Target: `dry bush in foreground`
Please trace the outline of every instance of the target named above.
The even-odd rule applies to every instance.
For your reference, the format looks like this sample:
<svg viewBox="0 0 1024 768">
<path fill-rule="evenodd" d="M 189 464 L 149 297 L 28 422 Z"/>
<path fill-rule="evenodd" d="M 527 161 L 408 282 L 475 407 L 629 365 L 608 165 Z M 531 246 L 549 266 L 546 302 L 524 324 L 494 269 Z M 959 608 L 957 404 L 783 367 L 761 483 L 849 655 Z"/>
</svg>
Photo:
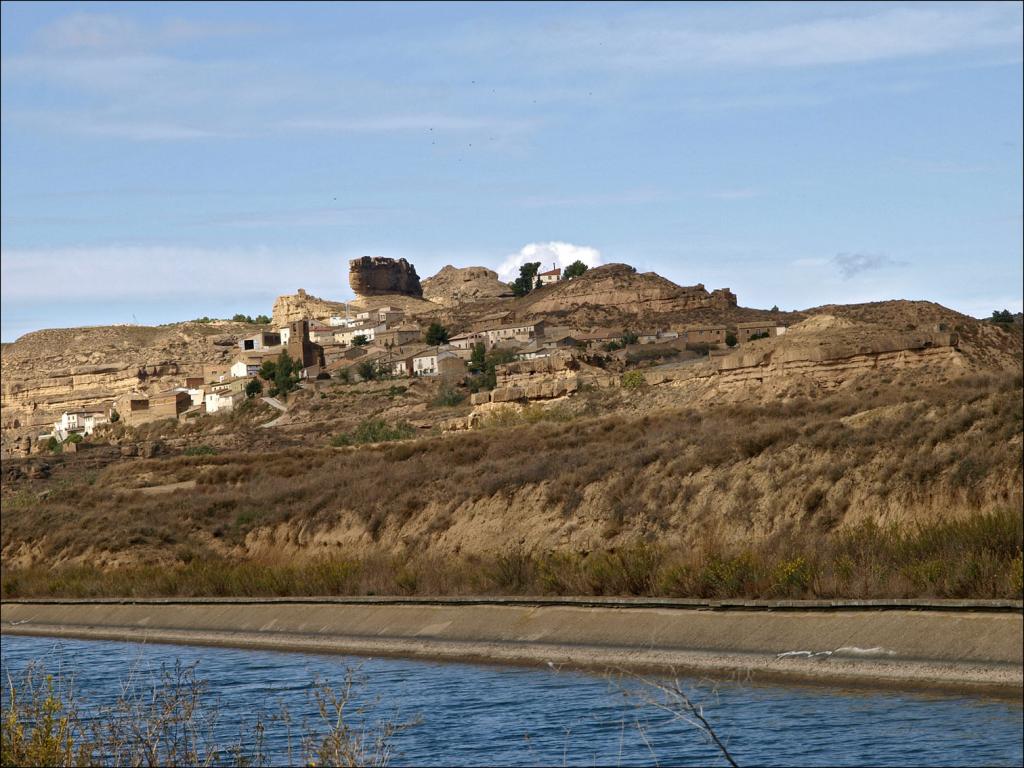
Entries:
<svg viewBox="0 0 1024 768">
<path fill-rule="evenodd" d="M 295 724 L 291 713 L 282 705 L 277 713 L 256 712 L 251 723 L 240 724 L 238 737 L 227 744 L 217 737 L 218 707 L 211 697 L 206 683 L 196 677 L 194 666 L 184 667 L 178 661 L 172 670 L 165 669 L 151 681 L 139 681 L 134 675 L 123 683 L 115 703 L 107 705 L 83 700 L 73 689 L 72 680 L 47 674 L 40 666 L 32 663 L 16 681 L 8 674 L 0 733 L 0 764 L 6 766 L 266 766 L 273 763 L 265 741 L 267 728 L 279 724 L 286 734 L 286 764 L 316 766 L 387 766 L 392 758 L 392 740 L 398 731 L 414 723 L 374 722 L 361 717 L 368 711 L 353 704 L 355 685 L 363 683 L 350 668 L 340 690 L 316 680 L 307 693 L 319 719 Z"/>
</svg>

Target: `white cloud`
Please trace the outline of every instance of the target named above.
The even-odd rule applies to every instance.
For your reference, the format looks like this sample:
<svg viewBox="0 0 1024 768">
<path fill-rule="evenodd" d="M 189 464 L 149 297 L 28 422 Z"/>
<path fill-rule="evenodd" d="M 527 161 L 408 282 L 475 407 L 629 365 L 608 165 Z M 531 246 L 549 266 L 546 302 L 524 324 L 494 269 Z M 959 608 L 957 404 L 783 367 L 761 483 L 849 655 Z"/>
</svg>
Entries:
<svg viewBox="0 0 1024 768">
<path fill-rule="evenodd" d="M 98 247 L 74 247 L 50 249 L 4 249 L 0 255 L 0 274 L 3 299 L 53 302 L 90 300 L 99 303 L 108 299 L 137 299 L 140 303 L 153 299 L 187 297 L 227 299 L 239 295 L 274 295 L 291 292 L 300 286 L 312 291 L 327 291 L 331 296 L 347 291 L 347 256 L 339 253 L 284 251 L 262 247 L 221 249 L 174 246 L 113 245 Z"/>
<path fill-rule="evenodd" d="M 816 12 L 817 18 L 777 21 L 783 14 L 772 14 L 737 24 L 734 16 L 719 14 L 703 21 L 691 14 L 655 11 L 624 14 L 617 19 L 594 21 L 578 17 L 526 33 L 516 52 L 526 60 L 549 61 L 549 57 L 530 54 L 556 47 L 566 55 L 558 57 L 559 63 L 619 70 L 632 68 L 651 69 L 821 66 L 909 58 L 996 47 L 1011 47 L 1019 51 L 1022 27 L 1019 3 L 969 3 L 919 7 L 892 7 L 865 13 L 855 5 Z M 478 37 L 473 45 L 484 46 L 487 42 Z M 492 34 L 507 34 L 507 30 L 494 30 Z M 726 18 L 731 28 L 720 26 Z"/>
<path fill-rule="evenodd" d="M 497 269 L 500 279 L 504 281 L 514 280 L 519 274 L 519 268 L 524 264 L 530 262 L 541 262 L 541 271 L 552 268 L 552 264 L 563 268 L 578 260 L 590 267 L 599 266 L 602 262 L 600 251 L 592 247 L 557 241 L 542 243 L 531 243 L 521 248 L 519 252 L 509 255 Z"/>
</svg>

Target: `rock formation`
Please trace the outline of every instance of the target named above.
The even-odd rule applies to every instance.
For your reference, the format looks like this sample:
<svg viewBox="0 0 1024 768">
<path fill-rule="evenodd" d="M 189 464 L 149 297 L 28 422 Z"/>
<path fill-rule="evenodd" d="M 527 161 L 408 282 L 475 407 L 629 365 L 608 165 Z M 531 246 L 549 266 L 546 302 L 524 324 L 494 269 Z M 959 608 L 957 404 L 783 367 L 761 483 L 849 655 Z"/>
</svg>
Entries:
<svg viewBox="0 0 1024 768">
<path fill-rule="evenodd" d="M 562 313 L 583 307 L 599 309 L 605 314 L 619 312 L 635 315 L 649 315 L 704 308 L 729 309 L 736 307 L 737 298 L 728 288 L 718 289 L 709 293 L 702 284 L 688 287 L 680 286 L 654 273 L 637 273 L 634 267 L 624 264 L 610 264 L 588 270 L 585 274 L 572 280 L 559 282 L 530 293 L 515 311 L 520 315 L 533 315 L 549 313 Z"/>
<path fill-rule="evenodd" d="M 299 320 L 322 320 L 332 316 L 345 314 L 345 303 L 329 301 L 307 294 L 305 290 L 300 288 L 296 294 L 279 296 L 275 301 L 272 314 L 273 326 L 277 328 Z"/>
<path fill-rule="evenodd" d="M 226 362 L 232 360 L 238 338 L 251 330 L 249 326 L 227 322 L 212 323 L 184 323 L 163 327 L 121 326 L 45 330 L 31 333 L 4 347 L 2 362 L 1 424 L 6 446 L 24 434 L 36 435 L 50 427 L 65 410 L 103 406 L 122 394 L 133 390 L 153 392 L 179 385 L 185 376 L 202 375 L 204 364 Z"/>
<path fill-rule="evenodd" d="M 483 299 L 493 299 L 511 295 L 511 287 L 498 280 L 497 272 L 483 267 L 457 268 L 447 264 L 437 274 L 424 280 L 422 285 L 424 298 L 446 307 L 453 307 L 463 303 L 477 301 Z"/>
<path fill-rule="evenodd" d="M 423 291 L 415 267 L 404 259 L 395 260 L 390 258 L 366 256 L 349 261 L 349 280 L 351 288 L 358 298 L 393 294 L 417 297 L 423 297 Z"/>
</svg>

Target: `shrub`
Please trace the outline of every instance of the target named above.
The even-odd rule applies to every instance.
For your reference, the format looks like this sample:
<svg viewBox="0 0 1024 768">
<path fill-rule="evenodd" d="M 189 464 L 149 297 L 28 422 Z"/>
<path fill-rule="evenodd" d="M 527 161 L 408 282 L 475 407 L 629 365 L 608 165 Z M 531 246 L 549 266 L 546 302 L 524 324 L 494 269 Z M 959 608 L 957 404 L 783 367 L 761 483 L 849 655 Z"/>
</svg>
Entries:
<svg viewBox="0 0 1024 768">
<path fill-rule="evenodd" d="M 727 346 L 731 348 L 736 346 L 738 342 L 736 335 L 730 330 L 726 332 L 725 338 L 725 342 Z"/>
<path fill-rule="evenodd" d="M 384 420 L 376 419 L 370 419 L 361 423 L 354 432 L 340 434 L 331 439 L 330 444 L 336 447 L 369 443 L 386 442 L 408 439 L 415 434 L 415 429 L 406 422 L 399 422 L 392 426 L 388 425 Z"/>
<path fill-rule="evenodd" d="M 252 378 L 247 384 L 245 388 L 245 393 L 247 397 L 251 398 L 261 394 L 263 390 L 262 382 L 257 378 Z"/>
<path fill-rule="evenodd" d="M 183 453 L 186 456 L 196 456 L 215 455 L 218 453 L 216 449 L 209 445 L 204 444 L 200 445 L 187 447 Z"/>
<path fill-rule="evenodd" d="M 436 407 L 452 407 L 461 403 L 465 398 L 465 394 L 459 392 L 453 388 L 447 387 L 443 387 L 435 398 L 430 403 Z"/>
<path fill-rule="evenodd" d="M 642 388 L 646 385 L 646 381 L 642 372 L 638 371 L 630 371 L 622 375 L 621 384 L 623 388 L 634 390 Z"/>
</svg>

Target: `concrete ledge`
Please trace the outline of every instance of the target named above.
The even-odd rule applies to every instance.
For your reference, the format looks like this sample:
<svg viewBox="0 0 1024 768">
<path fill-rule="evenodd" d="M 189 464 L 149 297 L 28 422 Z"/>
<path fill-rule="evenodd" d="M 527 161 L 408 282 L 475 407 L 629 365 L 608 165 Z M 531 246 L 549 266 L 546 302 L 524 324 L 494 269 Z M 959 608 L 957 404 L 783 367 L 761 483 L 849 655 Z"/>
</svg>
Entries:
<svg viewBox="0 0 1024 768">
<path fill-rule="evenodd" d="M 983 612 L 945 607 L 939 610 L 890 606 L 885 610 L 801 610 L 776 604 L 769 610 L 710 610 L 706 607 L 650 607 L 629 602 L 595 607 L 562 600 L 558 605 L 456 601 L 414 602 L 373 598 L 369 601 L 297 600 L 117 601 L 5 602 L 0 607 L 3 633 L 211 645 L 496 662 L 689 671 L 708 674 L 908 688 L 970 689 L 1020 698 L 1024 663 L 1024 618 L 1016 605 Z"/>
</svg>

